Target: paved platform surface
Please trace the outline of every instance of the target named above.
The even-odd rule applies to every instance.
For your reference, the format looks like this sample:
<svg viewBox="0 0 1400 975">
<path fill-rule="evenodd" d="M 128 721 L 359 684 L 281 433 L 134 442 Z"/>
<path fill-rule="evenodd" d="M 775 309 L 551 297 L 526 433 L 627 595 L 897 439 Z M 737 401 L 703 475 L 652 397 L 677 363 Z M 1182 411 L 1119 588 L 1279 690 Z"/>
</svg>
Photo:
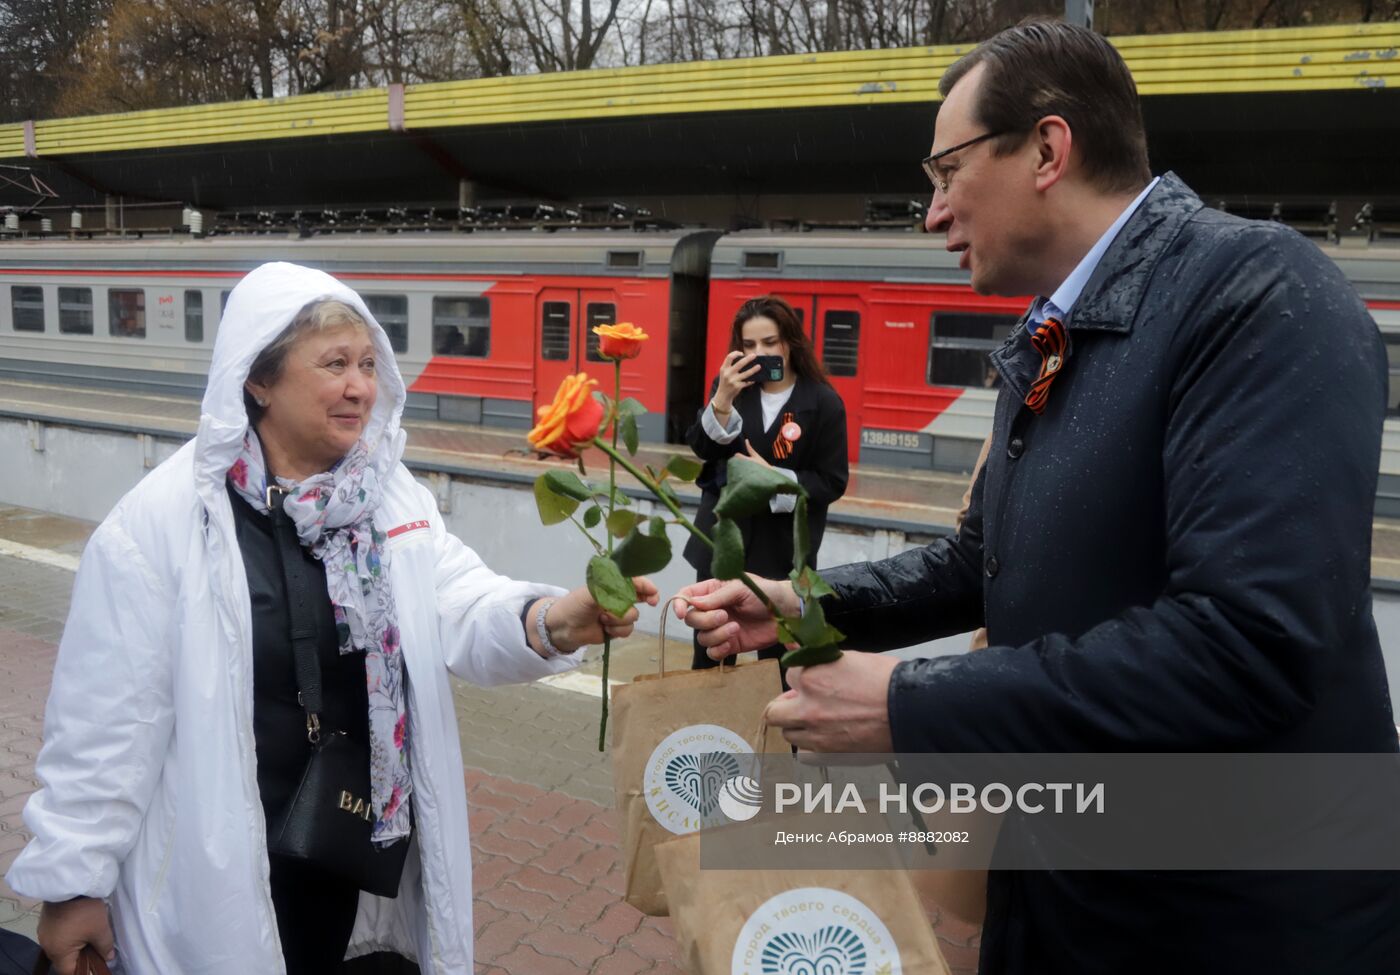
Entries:
<svg viewBox="0 0 1400 975">
<path fill-rule="evenodd" d="M 599 697 L 540 684 L 484 689 L 458 682 L 454 688 L 471 812 L 478 975 L 613 975 L 680 975 L 670 920 L 645 917 L 622 901 L 623 881 L 608 755 L 596 751 Z M 37 787 L 32 770 L 41 742 L 43 708 L 72 585 L 72 567 L 93 525 L 16 508 L 0 508 L 0 875 L 28 840 L 21 818 L 22 805 Z M 978 929 L 931 910 L 936 934 L 955 975 L 972 975 L 976 967 Z M 34 937 L 39 905 L 12 892 L 0 880 L 0 926 Z M 656 666 L 659 647 L 647 636 L 619 644 L 613 674 L 624 678 Z M 688 638 L 683 635 L 675 650 L 688 654 Z M 5 543 L 26 557 L 2 554 Z"/>
</svg>

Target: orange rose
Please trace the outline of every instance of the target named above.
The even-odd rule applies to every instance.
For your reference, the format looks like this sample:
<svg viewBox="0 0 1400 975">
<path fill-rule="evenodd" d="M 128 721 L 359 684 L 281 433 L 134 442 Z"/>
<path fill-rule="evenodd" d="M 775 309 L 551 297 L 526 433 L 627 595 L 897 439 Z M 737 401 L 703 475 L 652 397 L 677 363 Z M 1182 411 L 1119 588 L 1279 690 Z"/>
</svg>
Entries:
<svg viewBox="0 0 1400 975">
<path fill-rule="evenodd" d="M 636 358 L 640 353 L 642 343 L 650 337 L 631 323 L 619 323 L 617 324 L 595 326 L 592 331 L 600 338 L 599 349 L 600 355 L 609 359 L 622 360 Z"/>
<path fill-rule="evenodd" d="M 580 372 L 566 377 L 556 393 L 552 403 L 539 409 L 539 423 L 528 433 L 528 441 L 535 449 L 575 458 L 581 445 L 594 439 L 604 415 L 604 407 L 592 396 L 592 389 L 597 385 L 597 381 Z"/>
</svg>

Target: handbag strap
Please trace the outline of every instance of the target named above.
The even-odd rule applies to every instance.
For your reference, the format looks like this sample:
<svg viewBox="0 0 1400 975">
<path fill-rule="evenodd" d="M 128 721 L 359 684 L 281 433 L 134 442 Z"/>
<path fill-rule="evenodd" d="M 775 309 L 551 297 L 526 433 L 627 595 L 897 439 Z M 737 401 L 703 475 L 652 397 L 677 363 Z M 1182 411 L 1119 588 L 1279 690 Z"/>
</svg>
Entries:
<svg viewBox="0 0 1400 975">
<path fill-rule="evenodd" d="M 89 945 L 83 949 L 79 956 L 75 970 L 75 975 L 111 975 L 109 967 L 99 953 Z"/>
<path fill-rule="evenodd" d="M 294 524 L 283 508 L 283 503 L 288 492 L 278 487 L 269 486 L 266 498 L 277 544 L 288 601 L 289 631 L 299 692 L 298 698 L 306 713 L 308 740 L 314 745 L 320 738 L 320 716 L 323 706 L 321 673 L 317 653 L 317 638 L 313 609 L 313 588 L 305 567 L 302 550 Z"/>
</svg>

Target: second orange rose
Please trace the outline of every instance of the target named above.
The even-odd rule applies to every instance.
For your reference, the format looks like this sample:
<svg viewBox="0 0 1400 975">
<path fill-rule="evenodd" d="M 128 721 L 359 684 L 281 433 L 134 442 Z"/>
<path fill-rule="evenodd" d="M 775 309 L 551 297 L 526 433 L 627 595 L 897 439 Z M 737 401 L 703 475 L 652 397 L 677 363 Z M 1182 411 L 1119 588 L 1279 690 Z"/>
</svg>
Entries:
<svg viewBox="0 0 1400 975">
<path fill-rule="evenodd" d="M 593 332 L 599 336 L 599 353 L 605 358 L 617 360 L 634 359 L 641 353 L 641 343 L 650 338 L 647 334 L 629 322 L 609 325 L 600 325 L 593 328 Z"/>
</svg>

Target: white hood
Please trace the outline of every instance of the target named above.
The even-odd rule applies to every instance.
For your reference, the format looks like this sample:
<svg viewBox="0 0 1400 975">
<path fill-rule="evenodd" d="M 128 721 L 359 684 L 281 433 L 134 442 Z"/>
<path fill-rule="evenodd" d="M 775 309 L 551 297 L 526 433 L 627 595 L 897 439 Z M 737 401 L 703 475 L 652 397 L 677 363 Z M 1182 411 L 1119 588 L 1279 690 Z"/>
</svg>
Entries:
<svg viewBox="0 0 1400 975">
<path fill-rule="evenodd" d="M 249 422 L 243 399 L 244 385 L 255 358 L 282 333 L 303 307 L 318 300 L 336 299 L 355 309 L 368 324 L 376 350 L 378 396 L 368 425 L 362 436 L 381 482 L 386 482 L 402 454 L 405 438 L 400 423 L 407 393 L 387 335 L 356 292 L 325 272 L 284 262 L 263 264 L 246 275 L 231 291 L 218 328 L 196 441 L 194 464 L 197 489 L 207 503 L 214 494 L 222 494 L 224 478 L 237 457 Z"/>
</svg>

